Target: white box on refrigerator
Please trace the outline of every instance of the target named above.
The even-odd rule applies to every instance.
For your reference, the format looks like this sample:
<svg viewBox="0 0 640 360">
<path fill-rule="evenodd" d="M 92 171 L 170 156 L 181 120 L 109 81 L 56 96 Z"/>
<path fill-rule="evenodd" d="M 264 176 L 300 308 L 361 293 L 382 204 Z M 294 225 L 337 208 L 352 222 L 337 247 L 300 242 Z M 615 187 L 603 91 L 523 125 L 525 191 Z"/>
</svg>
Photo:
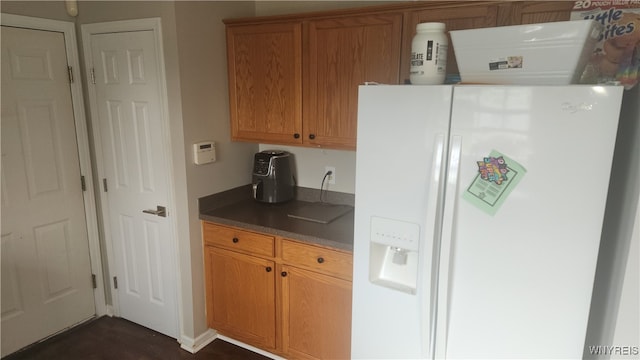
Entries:
<svg viewBox="0 0 640 360">
<path fill-rule="evenodd" d="M 602 30 L 602 25 L 594 20 L 569 21 L 475 29 L 450 31 L 453 46 L 462 82 L 467 83 L 539 85 L 560 85 L 577 84 L 587 63 Z"/>
</svg>

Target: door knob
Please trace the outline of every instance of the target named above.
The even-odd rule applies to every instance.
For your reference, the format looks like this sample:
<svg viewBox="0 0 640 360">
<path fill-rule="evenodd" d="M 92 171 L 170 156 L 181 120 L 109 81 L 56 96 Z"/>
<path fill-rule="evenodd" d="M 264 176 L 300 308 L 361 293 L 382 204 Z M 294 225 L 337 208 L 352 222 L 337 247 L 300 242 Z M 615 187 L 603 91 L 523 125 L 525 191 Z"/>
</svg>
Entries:
<svg viewBox="0 0 640 360">
<path fill-rule="evenodd" d="M 144 210 L 141 211 L 144 213 L 155 215 L 162 217 L 166 217 L 167 216 L 166 207 L 162 206 L 157 206 L 157 209 L 155 210 L 150 209 Z"/>
</svg>

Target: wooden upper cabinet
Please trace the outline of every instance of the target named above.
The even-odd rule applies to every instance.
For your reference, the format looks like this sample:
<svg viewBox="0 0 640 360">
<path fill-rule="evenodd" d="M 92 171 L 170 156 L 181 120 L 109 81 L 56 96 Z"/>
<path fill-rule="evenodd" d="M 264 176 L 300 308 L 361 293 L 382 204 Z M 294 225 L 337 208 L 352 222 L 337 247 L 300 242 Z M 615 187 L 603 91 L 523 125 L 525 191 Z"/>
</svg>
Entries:
<svg viewBox="0 0 640 360">
<path fill-rule="evenodd" d="M 308 49 L 305 62 L 308 66 L 308 73 L 305 82 L 304 142 L 308 144 L 335 148 L 355 149 L 356 141 L 358 86 L 367 81 L 388 84 L 398 84 L 399 78 L 400 56 L 403 14 L 375 14 L 308 21 Z"/>
<path fill-rule="evenodd" d="M 353 150 L 356 146 L 358 85 L 368 81 L 388 84 L 409 83 L 411 42 L 416 32 L 416 25 L 425 22 L 444 22 L 446 31 L 569 20 L 574 1 L 415 1 L 360 8 L 226 20 L 230 106 L 232 140 Z M 459 74 L 453 43 L 449 39 L 447 74 Z"/>
<path fill-rule="evenodd" d="M 300 144 L 302 129 L 302 28 L 301 22 L 292 22 L 277 24 L 260 24 L 227 26 L 227 46 L 232 140 L 260 141 L 278 143 Z"/>
<path fill-rule="evenodd" d="M 574 3 L 574 1 L 523 1 L 510 3 L 509 8 L 503 7 L 506 11 L 501 11 L 498 18 L 498 26 L 542 23 L 549 22 L 564 21 L 569 20 Z"/>
<path fill-rule="evenodd" d="M 451 30 L 458 30 L 480 28 L 493 27 L 497 25 L 498 4 L 484 4 L 472 5 L 466 4 L 463 6 L 444 8 L 417 10 L 410 13 L 403 41 L 402 78 L 408 83 L 409 76 L 411 49 L 411 42 L 416 32 L 416 28 L 417 24 L 427 22 L 440 22 L 445 23 L 447 32 Z M 455 74 L 459 73 L 455 56 L 454 49 L 450 36 L 448 36 L 449 42 L 447 57 L 447 74 Z"/>
</svg>

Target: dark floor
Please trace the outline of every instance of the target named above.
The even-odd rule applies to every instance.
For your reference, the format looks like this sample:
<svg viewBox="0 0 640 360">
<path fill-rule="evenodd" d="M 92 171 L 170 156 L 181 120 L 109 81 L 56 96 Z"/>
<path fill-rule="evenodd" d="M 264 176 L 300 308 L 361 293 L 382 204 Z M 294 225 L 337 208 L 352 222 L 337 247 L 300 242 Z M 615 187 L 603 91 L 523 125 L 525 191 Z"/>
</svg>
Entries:
<svg viewBox="0 0 640 360">
<path fill-rule="evenodd" d="M 108 360 L 112 359 L 123 360 L 164 360 L 181 359 L 198 360 L 209 359 L 232 360 L 238 359 L 257 360 L 270 359 L 221 340 L 217 339 L 195 354 L 190 353 L 181 349 L 179 343 L 174 339 L 123 319 L 104 316 L 78 326 L 39 343 L 3 358 L 3 360 L 45 360 L 59 359 L 70 360 L 76 359 L 89 360 Z"/>
</svg>

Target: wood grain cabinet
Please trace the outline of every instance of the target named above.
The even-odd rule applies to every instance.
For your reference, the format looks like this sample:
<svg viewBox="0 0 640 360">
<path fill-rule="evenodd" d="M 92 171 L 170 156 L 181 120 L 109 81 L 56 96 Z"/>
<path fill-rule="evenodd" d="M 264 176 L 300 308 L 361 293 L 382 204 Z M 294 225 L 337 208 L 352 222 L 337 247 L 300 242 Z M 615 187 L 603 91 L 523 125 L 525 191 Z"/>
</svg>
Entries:
<svg viewBox="0 0 640 360">
<path fill-rule="evenodd" d="M 216 225 L 204 222 L 203 227 L 207 313 L 207 322 L 209 327 L 216 329 L 222 333 L 257 347 L 272 351 L 276 351 L 276 330 L 275 263 L 272 259 L 274 248 L 274 241 L 273 237 Z"/>
<path fill-rule="evenodd" d="M 260 141 L 276 143 L 302 144 L 302 26 L 300 22 L 288 22 L 286 23 L 244 25 L 227 27 L 227 47 L 231 128 L 232 140 Z"/>
<path fill-rule="evenodd" d="M 276 349 L 276 318 L 275 289 L 275 262 L 256 257 L 208 246 L 205 250 L 207 280 L 207 318 L 209 326 L 218 330 L 223 333 L 255 346 L 272 351 Z"/>
<path fill-rule="evenodd" d="M 399 75 L 402 17 L 401 13 L 344 17 L 283 23 L 272 23 L 241 25 L 227 24 L 227 42 L 232 139 L 282 144 L 345 149 L 356 149 L 357 98 L 358 86 L 366 81 L 385 83 L 398 83 Z"/>
<path fill-rule="evenodd" d="M 203 222 L 207 323 L 222 334 L 262 349 L 294 359 L 348 359 L 350 355 L 352 277 L 352 254 L 348 252 L 211 223 Z"/>
<path fill-rule="evenodd" d="M 406 83 L 409 79 L 411 44 L 418 22 L 445 22 L 447 31 L 568 20 L 574 1 L 416 1 L 353 9 L 345 9 L 322 12 L 226 20 L 231 124 L 232 140 L 353 150 L 356 146 L 358 85 L 366 81 L 389 84 Z M 459 73 L 453 45 L 450 41 L 447 64 L 447 74 Z"/>
<path fill-rule="evenodd" d="M 402 36 L 402 14 L 375 14 L 308 21 L 308 49 L 304 63 L 308 68 L 308 76 L 302 81 L 305 89 L 303 130 L 306 142 L 310 145 L 335 148 L 355 149 L 356 142 L 358 86 L 366 82 L 375 82 L 383 84 L 397 84 L 399 80 L 401 40 Z"/>
<path fill-rule="evenodd" d="M 350 359 L 352 286 L 352 254 L 299 243 L 287 240 L 282 240 L 282 270 L 283 328 L 284 352 L 297 359 Z"/>
<path fill-rule="evenodd" d="M 566 21 L 570 19 L 571 13 L 575 1 L 519 1 L 510 3 L 508 8 L 504 6 L 504 11 L 501 11 L 498 21 L 498 26 L 513 25 L 541 23 L 560 21 Z"/>
</svg>

